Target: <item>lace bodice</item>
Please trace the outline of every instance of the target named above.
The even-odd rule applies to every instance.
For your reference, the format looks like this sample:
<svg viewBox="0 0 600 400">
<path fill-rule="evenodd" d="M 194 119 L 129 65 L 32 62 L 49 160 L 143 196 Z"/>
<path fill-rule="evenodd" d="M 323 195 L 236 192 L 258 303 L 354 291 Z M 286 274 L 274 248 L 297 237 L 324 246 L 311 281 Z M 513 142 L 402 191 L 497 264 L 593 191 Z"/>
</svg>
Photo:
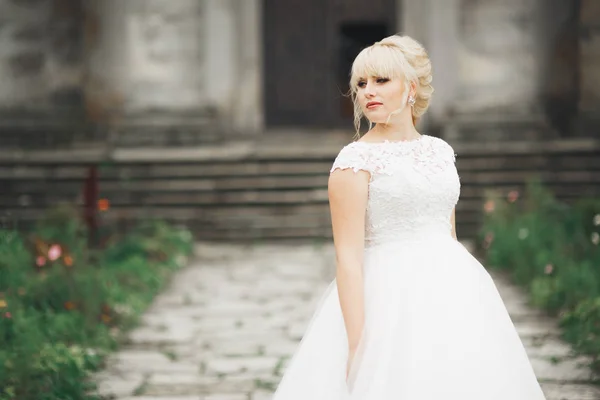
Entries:
<svg viewBox="0 0 600 400">
<path fill-rule="evenodd" d="M 347 145 L 340 151 L 334 162 L 330 172 L 340 169 L 352 168 L 355 172 L 362 170 L 369 172 L 370 176 L 368 201 L 365 226 L 365 246 L 369 247 L 377 244 L 426 236 L 430 233 L 451 234 L 451 213 L 458 200 L 460 193 L 460 181 L 455 165 L 455 153 L 448 143 L 437 137 L 422 135 L 419 139 L 411 141 L 370 143 L 366 142 L 354 142 Z"/>
</svg>

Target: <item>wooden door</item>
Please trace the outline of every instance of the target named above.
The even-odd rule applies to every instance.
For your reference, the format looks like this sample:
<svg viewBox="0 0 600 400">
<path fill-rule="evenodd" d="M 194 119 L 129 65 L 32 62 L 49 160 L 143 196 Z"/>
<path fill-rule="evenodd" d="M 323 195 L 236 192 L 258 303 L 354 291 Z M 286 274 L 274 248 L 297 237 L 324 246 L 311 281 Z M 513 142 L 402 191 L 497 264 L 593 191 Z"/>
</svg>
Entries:
<svg viewBox="0 0 600 400">
<path fill-rule="evenodd" d="M 348 90 L 349 71 L 352 61 L 361 49 L 386 36 L 395 33 L 397 29 L 395 6 L 395 0 L 373 0 L 367 3 L 363 0 L 264 0 L 264 75 L 265 121 L 268 128 L 291 127 L 316 128 L 350 128 L 352 124 L 352 107 L 350 99 L 345 96 Z"/>
</svg>

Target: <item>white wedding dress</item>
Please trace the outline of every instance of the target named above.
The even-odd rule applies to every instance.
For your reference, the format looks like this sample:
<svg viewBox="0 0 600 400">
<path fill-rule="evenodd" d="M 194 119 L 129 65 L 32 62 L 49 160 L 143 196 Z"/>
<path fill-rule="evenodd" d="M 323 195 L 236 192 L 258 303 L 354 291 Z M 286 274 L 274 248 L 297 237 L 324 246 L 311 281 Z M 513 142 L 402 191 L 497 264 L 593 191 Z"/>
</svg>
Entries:
<svg viewBox="0 0 600 400">
<path fill-rule="evenodd" d="M 414 141 L 373 143 L 355 142 L 343 147 L 330 170 L 342 169 L 365 170 L 371 174 L 366 221 L 364 261 L 365 327 L 349 378 L 346 380 L 347 338 L 335 280 L 325 292 L 296 352 L 286 369 L 272 400 L 543 400 L 544 396 L 519 337 L 488 271 L 451 235 L 451 213 L 459 198 L 460 183 L 452 147 L 440 138 L 423 135 Z"/>
</svg>

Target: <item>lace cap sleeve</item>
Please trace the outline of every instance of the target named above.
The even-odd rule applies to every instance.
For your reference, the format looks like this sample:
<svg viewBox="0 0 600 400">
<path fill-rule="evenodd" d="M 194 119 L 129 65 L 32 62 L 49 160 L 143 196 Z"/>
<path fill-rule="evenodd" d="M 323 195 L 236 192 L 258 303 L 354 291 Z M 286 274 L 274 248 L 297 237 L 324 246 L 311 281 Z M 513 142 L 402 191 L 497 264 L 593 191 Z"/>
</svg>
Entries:
<svg viewBox="0 0 600 400">
<path fill-rule="evenodd" d="M 452 146 L 444 140 L 436 137 L 435 146 L 436 152 L 441 156 L 441 160 L 449 164 L 456 162 L 456 154 Z"/>
<path fill-rule="evenodd" d="M 370 173 L 372 172 L 368 162 L 368 155 L 365 148 L 359 147 L 356 141 L 345 146 L 338 154 L 330 170 L 330 174 L 337 169 L 343 170 L 344 169 L 351 169 L 355 172 L 362 170 L 366 171 Z"/>
<path fill-rule="evenodd" d="M 445 142 L 446 144 L 449 161 L 450 160 L 453 162 L 451 163 L 456 163 L 456 159 L 457 155 L 454 150 L 452 146 L 446 142 Z"/>
</svg>

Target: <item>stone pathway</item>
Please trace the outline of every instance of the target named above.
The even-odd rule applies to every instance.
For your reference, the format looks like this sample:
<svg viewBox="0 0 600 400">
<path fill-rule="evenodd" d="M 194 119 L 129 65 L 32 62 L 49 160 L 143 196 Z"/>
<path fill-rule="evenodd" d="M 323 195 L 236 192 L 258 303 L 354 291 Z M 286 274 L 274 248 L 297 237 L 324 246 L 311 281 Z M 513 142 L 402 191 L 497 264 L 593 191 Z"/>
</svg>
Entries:
<svg viewBox="0 0 600 400">
<path fill-rule="evenodd" d="M 333 277 L 334 252 L 331 245 L 267 245 L 243 246 L 198 244 L 196 258 L 190 266 L 178 274 L 166 292 L 159 296 L 143 318 L 141 325 L 129 335 L 129 343 L 109 359 L 108 368 L 97 376 L 101 393 L 122 400 L 265 400 L 270 398 L 290 357 L 294 352 L 321 295 Z M 493 276 L 525 345 L 548 400 L 600 400 L 600 388 L 592 385 L 590 371 L 577 365 L 584 360 L 570 357 L 570 347 L 558 339 L 558 329 L 555 323 L 528 307 L 524 295 L 499 275 Z"/>
</svg>

